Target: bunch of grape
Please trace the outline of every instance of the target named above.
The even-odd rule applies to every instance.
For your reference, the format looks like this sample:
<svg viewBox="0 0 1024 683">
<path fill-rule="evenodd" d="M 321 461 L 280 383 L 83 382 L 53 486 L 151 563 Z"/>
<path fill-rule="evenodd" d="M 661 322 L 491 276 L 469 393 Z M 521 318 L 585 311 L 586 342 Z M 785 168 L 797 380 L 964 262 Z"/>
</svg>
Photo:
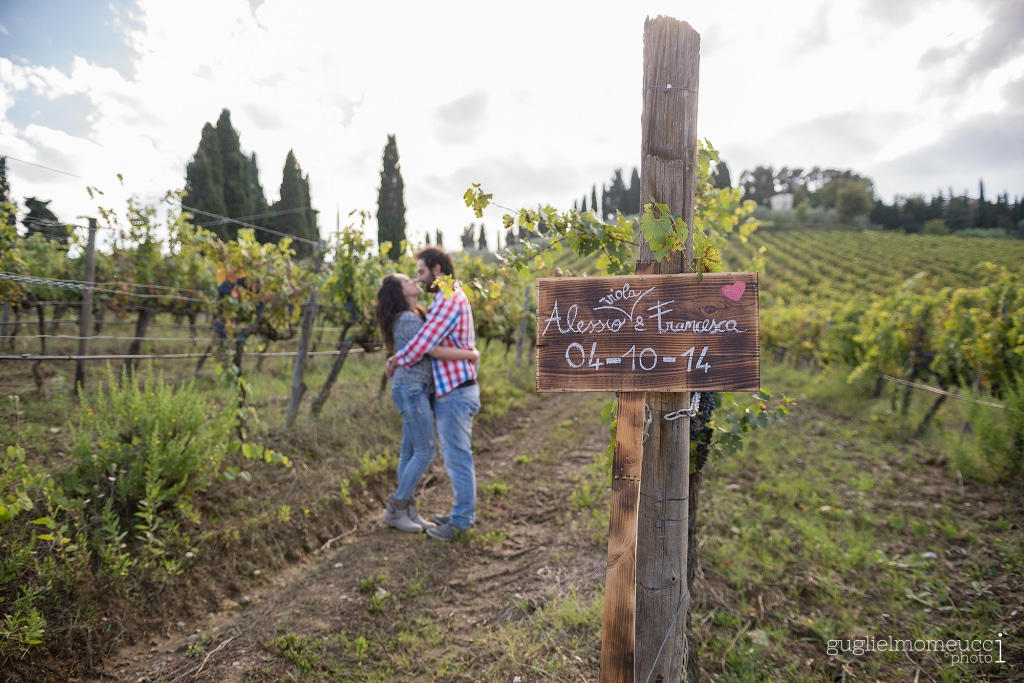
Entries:
<svg viewBox="0 0 1024 683">
<path fill-rule="evenodd" d="M 710 424 L 716 405 L 714 392 L 699 392 L 699 405 L 697 415 L 690 419 L 690 447 L 691 457 L 694 461 L 695 471 L 702 469 L 706 463 L 713 434 Z"/>
</svg>

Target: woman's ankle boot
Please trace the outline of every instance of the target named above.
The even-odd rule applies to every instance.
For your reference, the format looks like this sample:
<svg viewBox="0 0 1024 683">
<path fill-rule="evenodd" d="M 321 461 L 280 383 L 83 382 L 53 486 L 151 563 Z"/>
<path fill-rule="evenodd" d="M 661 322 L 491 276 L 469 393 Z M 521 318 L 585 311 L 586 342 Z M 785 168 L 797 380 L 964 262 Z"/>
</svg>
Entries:
<svg viewBox="0 0 1024 683">
<path fill-rule="evenodd" d="M 433 522 L 423 519 L 418 512 L 415 500 L 413 499 L 409 501 L 408 510 L 408 518 L 425 530 L 436 527 L 436 526 Z"/>
<path fill-rule="evenodd" d="M 423 527 L 412 520 L 409 515 L 410 500 L 403 500 L 395 499 L 393 496 L 389 499 L 387 509 L 384 516 L 384 523 L 390 526 L 405 532 L 415 533 L 419 533 L 423 531 Z"/>
</svg>

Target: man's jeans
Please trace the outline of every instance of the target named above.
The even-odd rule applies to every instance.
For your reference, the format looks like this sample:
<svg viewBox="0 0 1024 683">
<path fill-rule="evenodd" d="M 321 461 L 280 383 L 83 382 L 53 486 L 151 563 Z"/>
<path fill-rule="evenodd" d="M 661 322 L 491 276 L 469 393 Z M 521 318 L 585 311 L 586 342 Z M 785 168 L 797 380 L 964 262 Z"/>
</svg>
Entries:
<svg viewBox="0 0 1024 683">
<path fill-rule="evenodd" d="M 435 438 L 434 417 L 432 409 L 433 395 L 433 384 L 412 383 L 392 385 L 392 396 L 396 407 L 403 417 L 401 449 L 398 465 L 398 487 L 394 498 L 401 500 L 412 499 L 422 476 L 432 462 L 437 452 L 437 442 Z"/>
<path fill-rule="evenodd" d="M 450 517 L 451 525 L 464 530 L 474 526 L 476 510 L 476 491 L 475 470 L 472 449 L 472 432 L 473 420 L 480 408 L 480 389 L 478 383 L 455 389 L 441 397 L 436 397 L 434 406 L 437 431 L 445 464 L 453 488 L 454 502 Z"/>
</svg>

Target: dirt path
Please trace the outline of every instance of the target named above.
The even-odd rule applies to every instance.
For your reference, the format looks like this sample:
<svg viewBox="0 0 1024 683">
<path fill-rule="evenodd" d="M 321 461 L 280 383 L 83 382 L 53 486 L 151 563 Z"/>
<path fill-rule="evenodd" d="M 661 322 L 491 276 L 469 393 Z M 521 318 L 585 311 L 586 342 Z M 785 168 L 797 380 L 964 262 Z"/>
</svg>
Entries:
<svg viewBox="0 0 1024 683">
<path fill-rule="evenodd" d="M 467 543 L 443 544 L 424 535 L 404 534 L 381 524 L 382 512 L 361 521 L 358 527 L 327 549 L 265 580 L 261 589 L 236 601 L 227 600 L 203 622 L 166 624 L 164 630 L 110 659 L 90 682 L 273 681 L 326 676 L 323 645 L 357 653 L 350 659 L 358 665 L 362 647 L 367 675 L 350 680 L 377 680 L 369 675 L 372 670 L 391 670 L 378 680 L 421 681 L 427 680 L 470 681 L 484 659 L 493 661 L 495 654 L 479 644 L 487 630 L 528 614 L 542 604 L 570 593 L 587 596 L 604 585 L 605 550 L 593 537 L 593 524 L 578 523 L 570 500 L 579 480 L 608 443 L 608 430 L 599 424 L 599 410 L 607 395 L 563 394 L 539 396 L 527 411 L 475 429 L 475 446 L 479 496 L 476 535 Z M 431 470 L 418 503 L 423 514 L 448 511 L 452 497 L 447 478 L 438 462 Z M 594 656 L 577 662 L 581 681 L 597 678 L 599 643 L 594 643 Z M 393 643 L 417 639 L 412 646 L 396 649 Z M 312 643 L 321 648 L 313 657 Z"/>
</svg>

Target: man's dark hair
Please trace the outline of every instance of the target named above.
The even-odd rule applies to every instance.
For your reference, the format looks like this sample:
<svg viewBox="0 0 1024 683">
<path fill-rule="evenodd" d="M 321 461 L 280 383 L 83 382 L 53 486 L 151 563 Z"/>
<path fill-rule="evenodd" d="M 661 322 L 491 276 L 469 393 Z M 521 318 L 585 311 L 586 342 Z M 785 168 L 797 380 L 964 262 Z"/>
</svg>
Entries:
<svg viewBox="0 0 1024 683">
<path fill-rule="evenodd" d="M 432 272 L 435 265 L 440 266 L 442 275 L 454 276 L 454 267 L 450 255 L 442 249 L 437 247 L 426 247 L 418 253 L 416 258 L 423 261 L 427 268 Z"/>
</svg>

